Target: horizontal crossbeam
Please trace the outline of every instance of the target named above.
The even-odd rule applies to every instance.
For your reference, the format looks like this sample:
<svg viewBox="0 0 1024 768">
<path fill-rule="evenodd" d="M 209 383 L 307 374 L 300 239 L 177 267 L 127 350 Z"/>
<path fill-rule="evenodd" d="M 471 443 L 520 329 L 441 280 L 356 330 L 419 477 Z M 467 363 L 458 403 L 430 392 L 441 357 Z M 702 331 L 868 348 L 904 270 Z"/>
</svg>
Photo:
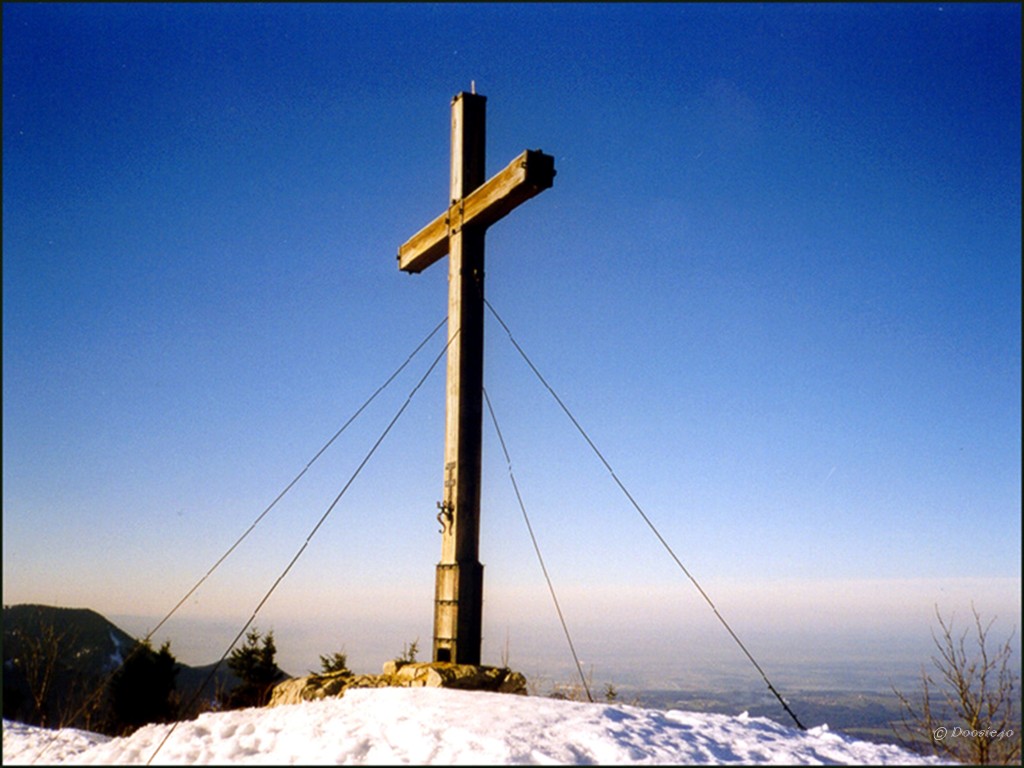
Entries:
<svg viewBox="0 0 1024 768">
<path fill-rule="evenodd" d="M 486 228 L 498 221 L 522 203 L 552 186 L 555 173 L 554 158 L 538 150 L 526 150 L 501 171 L 462 200 L 454 202 L 447 211 L 439 216 L 400 247 L 398 253 L 399 269 L 411 273 L 418 273 L 449 253 L 449 235 L 467 226 Z"/>
</svg>

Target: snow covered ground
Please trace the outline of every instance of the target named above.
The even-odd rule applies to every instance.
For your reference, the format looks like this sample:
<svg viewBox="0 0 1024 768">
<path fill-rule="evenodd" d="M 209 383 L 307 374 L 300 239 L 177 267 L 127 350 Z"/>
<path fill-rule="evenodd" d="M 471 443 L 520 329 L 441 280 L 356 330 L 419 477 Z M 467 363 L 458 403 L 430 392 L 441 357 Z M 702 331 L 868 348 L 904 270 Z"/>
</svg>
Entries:
<svg viewBox="0 0 1024 768">
<path fill-rule="evenodd" d="M 173 726 L 149 725 L 124 738 L 112 738 L 78 730 L 49 730 L 3 721 L 3 764 L 146 764 L 334 764 L 696 764 L 942 764 L 937 758 L 923 758 L 898 747 L 855 740 L 821 726 L 803 732 L 763 718 L 642 709 L 622 704 L 585 703 L 503 694 L 427 688 L 350 689 L 343 698 L 280 707 L 211 713 L 178 724 L 154 758 L 154 752 Z"/>
</svg>

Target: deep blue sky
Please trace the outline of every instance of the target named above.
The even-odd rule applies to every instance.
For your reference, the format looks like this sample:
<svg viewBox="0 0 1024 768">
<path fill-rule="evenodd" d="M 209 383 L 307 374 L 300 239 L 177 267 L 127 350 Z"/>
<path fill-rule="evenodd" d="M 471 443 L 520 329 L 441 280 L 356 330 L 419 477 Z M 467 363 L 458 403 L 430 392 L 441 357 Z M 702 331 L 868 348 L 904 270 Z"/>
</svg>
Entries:
<svg viewBox="0 0 1024 768">
<path fill-rule="evenodd" d="M 488 174 L 528 147 L 555 155 L 556 185 L 492 228 L 487 237 L 487 296 L 662 533 L 741 633 L 845 632 L 852 626 L 927 636 L 934 609 L 1020 612 L 1021 545 L 1021 12 L 1019 4 L 768 5 L 434 4 L 393 5 L 3 4 L 3 469 L 4 601 L 83 605 L 111 614 L 163 616 L 445 314 L 446 264 L 412 277 L 396 270 L 396 247 L 442 211 L 447 199 L 450 98 L 471 85 L 488 97 Z M 569 620 L 633 638 L 657 614 L 667 635 L 707 620 L 705 606 L 489 316 L 486 379 L 526 505 Z M 310 617 L 342 626 L 315 653 L 358 645 L 354 625 L 394 620 L 381 659 L 418 634 L 428 649 L 442 471 L 443 368 L 438 368 L 341 502 L 257 623 L 267 627 Z M 188 605 L 192 618 L 246 619 L 444 344 L 435 339 Z M 488 643 L 521 642 L 526 619 L 549 627 L 555 619 L 490 423 L 485 424 L 483 559 Z M 729 642 L 711 624 L 700 642 Z"/>
</svg>

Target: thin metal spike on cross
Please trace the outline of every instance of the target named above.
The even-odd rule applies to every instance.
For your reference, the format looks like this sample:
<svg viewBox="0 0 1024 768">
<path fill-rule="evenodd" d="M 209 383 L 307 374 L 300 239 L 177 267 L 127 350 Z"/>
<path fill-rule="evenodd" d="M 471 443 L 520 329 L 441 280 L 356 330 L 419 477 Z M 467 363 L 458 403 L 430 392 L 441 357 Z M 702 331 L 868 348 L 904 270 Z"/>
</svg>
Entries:
<svg viewBox="0 0 1024 768">
<path fill-rule="evenodd" d="M 447 210 L 402 245 L 398 251 L 399 269 L 416 274 L 448 254 L 449 260 L 448 335 L 444 483 L 438 518 L 442 527 L 442 556 L 436 568 L 432 656 L 434 661 L 480 665 L 482 628 L 483 567 L 479 561 L 480 488 L 483 399 L 484 281 L 484 238 L 486 229 L 527 200 L 554 185 L 554 158 L 538 150 L 526 150 L 496 175 L 485 182 L 486 97 L 475 93 L 475 80 L 470 93 L 460 92 L 451 102 L 451 151 L 450 204 Z"/>
</svg>

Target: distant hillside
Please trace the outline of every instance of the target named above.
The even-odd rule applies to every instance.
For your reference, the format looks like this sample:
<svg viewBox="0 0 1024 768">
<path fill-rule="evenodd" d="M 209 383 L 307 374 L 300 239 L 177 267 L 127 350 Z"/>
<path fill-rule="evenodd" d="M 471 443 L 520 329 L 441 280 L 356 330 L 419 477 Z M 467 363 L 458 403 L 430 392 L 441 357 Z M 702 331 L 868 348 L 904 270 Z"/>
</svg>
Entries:
<svg viewBox="0 0 1024 768">
<path fill-rule="evenodd" d="M 30 604 L 3 607 L 4 662 L 20 649 L 25 638 L 39 638 L 47 632 L 53 632 L 55 639 L 63 639 L 73 651 L 73 665 L 75 669 L 90 676 L 102 675 L 117 667 L 134 644 L 135 639 L 99 614 L 89 609 L 55 607 Z"/>
<path fill-rule="evenodd" d="M 137 640 L 98 613 L 88 609 L 22 604 L 3 607 L 3 717 L 32 724 L 89 726 L 102 705 L 102 697 L 95 697 L 93 707 L 81 712 L 83 704 L 123 662 Z M 187 702 L 206 679 L 213 666 L 191 667 L 179 663 L 180 669 L 176 679 L 177 687 L 183 701 Z M 203 693 L 202 702 L 210 702 L 218 690 L 231 690 L 239 681 L 225 668 L 219 671 Z"/>
</svg>

